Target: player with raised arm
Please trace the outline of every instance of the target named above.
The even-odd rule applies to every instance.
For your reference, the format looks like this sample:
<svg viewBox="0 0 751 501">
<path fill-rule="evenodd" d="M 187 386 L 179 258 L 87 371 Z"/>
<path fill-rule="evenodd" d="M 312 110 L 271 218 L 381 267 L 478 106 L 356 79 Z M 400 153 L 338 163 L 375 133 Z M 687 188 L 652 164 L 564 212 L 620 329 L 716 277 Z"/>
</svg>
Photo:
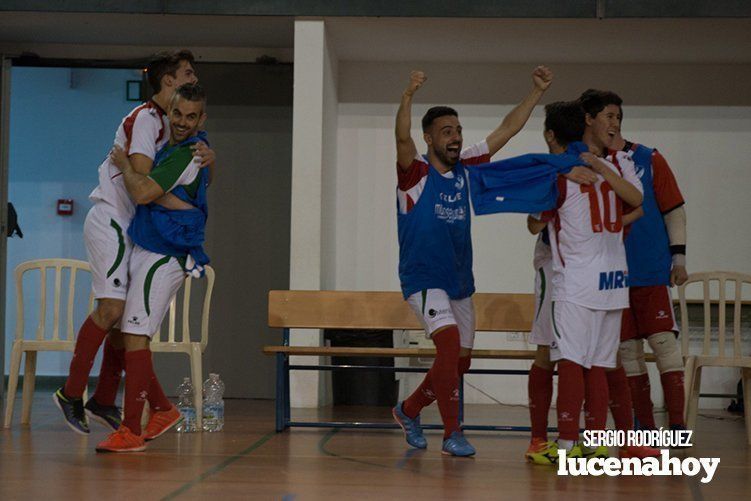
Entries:
<svg viewBox="0 0 751 501">
<path fill-rule="evenodd" d="M 436 357 L 432 367 L 421 384 L 412 395 L 393 409 L 394 417 L 404 430 L 407 442 L 413 447 L 424 448 L 428 445 L 420 427 L 420 411 L 436 399 L 444 426 L 443 454 L 458 456 L 472 456 L 475 452 L 462 433 L 458 417 L 458 387 L 460 376 L 469 370 L 474 339 L 474 309 L 471 297 L 475 290 L 472 269 L 472 253 L 467 169 L 489 161 L 526 123 L 534 107 L 552 82 L 552 73 L 546 67 L 537 67 L 533 73 L 534 88 L 503 120 L 501 124 L 479 143 L 463 149 L 462 129 L 456 110 L 443 106 L 430 108 L 422 119 L 423 138 L 428 146 L 427 155 L 420 156 L 411 135 L 411 107 L 414 94 L 426 81 L 425 73 L 412 71 L 409 84 L 402 96 L 396 119 L 398 229 L 400 249 L 399 275 L 403 294 L 436 347 Z"/>
</svg>

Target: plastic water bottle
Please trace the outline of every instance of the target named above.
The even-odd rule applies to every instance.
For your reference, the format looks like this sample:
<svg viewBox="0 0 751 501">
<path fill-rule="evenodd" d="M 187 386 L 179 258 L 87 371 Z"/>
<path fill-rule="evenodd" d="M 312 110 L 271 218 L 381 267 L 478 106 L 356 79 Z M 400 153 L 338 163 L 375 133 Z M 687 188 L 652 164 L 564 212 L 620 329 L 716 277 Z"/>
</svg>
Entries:
<svg viewBox="0 0 751 501">
<path fill-rule="evenodd" d="M 183 421 L 178 424 L 176 428 L 178 432 L 184 433 L 197 432 L 196 421 L 196 410 L 194 406 L 194 390 L 190 378 L 185 377 L 183 381 L 178 388 L 179 401 L 177 405 L 178 409 L 183 417 Z"/>
<path fill-rule="evenodd" d="M 223 395 L 225 387 L 218 374 L 211 373 L 203 386 L 204 395 L 203 406 L 203 430 L 209 432 L 222 431 L 224 422 L 224 406 Z"/>
</svg>

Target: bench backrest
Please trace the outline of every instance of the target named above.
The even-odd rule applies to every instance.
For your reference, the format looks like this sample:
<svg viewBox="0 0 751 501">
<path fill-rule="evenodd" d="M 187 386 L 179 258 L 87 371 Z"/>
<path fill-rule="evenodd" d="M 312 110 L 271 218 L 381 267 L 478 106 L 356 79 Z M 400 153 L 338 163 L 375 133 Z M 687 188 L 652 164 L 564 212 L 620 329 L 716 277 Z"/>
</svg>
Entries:
<svg viewBox="0 0 751 501">
<path fill-rule="evenodd" d="M 311 291 L 272 291 L 269 295 L 268 326 L 280 328 L 320 328 L 418 330 L 422 328 L 414 314 L 399 292 Z M 511 332 L 530 332 L 534 313 L 534 294 L 478 293 L 473 295 L 476 317 L 476 331 Z"/>
</svg>

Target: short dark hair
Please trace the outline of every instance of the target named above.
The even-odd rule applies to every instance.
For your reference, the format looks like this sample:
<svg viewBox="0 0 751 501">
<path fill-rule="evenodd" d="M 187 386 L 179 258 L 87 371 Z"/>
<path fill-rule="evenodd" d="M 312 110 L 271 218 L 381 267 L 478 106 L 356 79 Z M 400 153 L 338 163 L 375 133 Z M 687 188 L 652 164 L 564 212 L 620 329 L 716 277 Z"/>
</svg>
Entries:
<svg viewBox="0 0 751 501">
<path fill-rule="evenodd" d="M 166 75 L 176 76 L 176 73 L 182 61 L 186 61 L 194 66 L 195 60 L 191 51 L 187 50 L 182 50 L 173 52 L 162 52 L 154 55 L 147 65 L 146 70 L 148 82 L 156 94 L 161 90 L 161 80 Z"/>
<path fill-rule="evenodd" d="M 174 105 L 175 101 L 179 98 L 195 102 L 203 102 L 205 109 L 206 99 L 206 92 L 200 84 L 196 83 L 186 83 L 177 88 L 171 99 L 171 104 Z"/>
<path fill-rule="evenodd" d="M 426 132 L 433 122 L 436 119 L 443 116 L 454 116 L 458 117 L 458 113 L 452 108 L 445 106 L 437 106 L 429 109 L 425 114 L 422 119 L 422 128 L 423 132 Z"/>
<path fill-rule="evenodd" d="M 557 101 L 549 104 L 545 106 L 545 119 L 544 126 L 546 131 L 549 130 L 553 132 L 556 140 L 561 146 L 565 147 L 573 142 L 582 140 L 585 127 L 585 118 L 584 111 L 578 101 Z"/>
<path fill-rule="evenodd" d="M 615 93 L 611 91 L 605 91 L 594 89 L 588 89 L 579 97 L 579 101 L 585 113 L 594 118 L 599 113 L 608 105 L 614 105 L 618 106 L 622 117 L 622 99 Z"/>
</svg>

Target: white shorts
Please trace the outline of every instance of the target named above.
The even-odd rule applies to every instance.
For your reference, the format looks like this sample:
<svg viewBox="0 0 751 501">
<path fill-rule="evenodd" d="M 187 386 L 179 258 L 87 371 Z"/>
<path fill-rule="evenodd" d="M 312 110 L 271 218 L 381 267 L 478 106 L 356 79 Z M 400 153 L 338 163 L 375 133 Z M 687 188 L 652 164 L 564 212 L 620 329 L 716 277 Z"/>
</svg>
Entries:
<svg viewBox="0 0 751 501">
<path fill-rule="evenodd" d="M 551 313 L 551 299 L 552 293 L 550 280 L 552 276 L 552 260 L 549 260 L 546 264 L 538 269 L 535 278 L 535 308 L 533 326 L 529 338 L 529 343 L 550 346 L 554 339 L 553 334 Z"/>
<path fill-rule="evenodd" d="M 561 301 L 554 301 L 551 307 L 554 340 L 551 346 L 551 361 L 558 361 L 564 359 L 572 361 L 586 368 L 594 366 L 609 368 L 615 368 L 620 336 L 620 326 L 623 309 L 611 310 L 594 310 L 573 303 Z"/>
<path fill-rule="evenodd" d="M 86 217 L 84 225 L 84 239 L 92 274 L 92 287 L 95 299 L 108 298 L 126 300 L 128 285 L 128 267 L 133 244 L 127 234 L 127 229 L 130 223 L 130 219 L 118 214 L 116 210 L 103 203 L 96 203 L 89 211 Z"/>
<path fill-rule="evenodd" d="M 475 316 L 474 307 L 471 297 L 458 300 L 451 300 L 443 289 L 427 289 L 427 290 L 415 293 L 408 298 L 407 302 L 416 314 L 424 329 L 428 338 L 438 329 L 450 325 L 457 325 L 460 335 L 460 345 L 464 348 L 473 348 L 475 332 Z"/>
<path fill-rule="evenodd" d="M 163 319 L 167 312 L 172 299 L 179 289 L 186 276 L 183 268 L 176 258 L 151 252 L 134 244 L 130 262 L 130 274 L 131 280 L 121 325 L 122 332 L 130 334 L 152 336 L 159 331 Z"/>
</svg>

